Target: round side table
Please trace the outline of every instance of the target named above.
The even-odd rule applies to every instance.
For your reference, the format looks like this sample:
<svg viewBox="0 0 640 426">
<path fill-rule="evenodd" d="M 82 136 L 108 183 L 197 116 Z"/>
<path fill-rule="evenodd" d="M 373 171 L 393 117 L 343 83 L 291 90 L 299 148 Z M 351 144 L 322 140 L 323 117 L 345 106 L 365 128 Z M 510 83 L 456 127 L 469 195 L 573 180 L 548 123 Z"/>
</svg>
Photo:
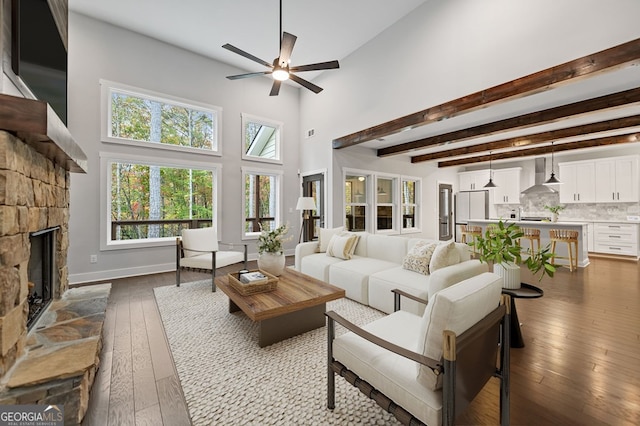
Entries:
<svg viewBox="0 0 640 426">
<path fill-rule="evenodd" d="M 520 323 L 517 314 L 515 302 L 515 298 L 537 298 L 542 297 L 544 293 L 542 289 L 532 285 L 524 283 L 522 283 L 521 288 L 515 289 L 509 289 L 503 288 L 502 293 L 511 296 L 511 319 L 510 323 L 511 337 L 511 347 L 516 348 L 521 348 L 525 346 L 521 331 Z"/>
</svg>

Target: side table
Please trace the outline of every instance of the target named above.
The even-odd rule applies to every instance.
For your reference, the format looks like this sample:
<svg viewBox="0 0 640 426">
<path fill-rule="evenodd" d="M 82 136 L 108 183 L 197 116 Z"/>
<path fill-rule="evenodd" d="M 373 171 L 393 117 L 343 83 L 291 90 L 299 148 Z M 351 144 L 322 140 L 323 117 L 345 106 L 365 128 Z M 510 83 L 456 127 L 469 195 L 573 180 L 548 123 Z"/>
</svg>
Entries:
<svg viewBox="0 0 640 426">
<path fill-rule="evenodd" d="M 544 293 L 542 289 L 532 285 L 524 283 L 522 283 L 521 288 L 515 289 L 509 289 L 503 288 L 501 293 L 511 295 L 511 320 L 510 324 L 511 334 L 511 347 L 516 348 L 521 348 L 525 346 L 521 331 L 520 323 L 518 317 L 515 302 L 515 298 L 537 298 L 542 297 Z"/>
</svg>

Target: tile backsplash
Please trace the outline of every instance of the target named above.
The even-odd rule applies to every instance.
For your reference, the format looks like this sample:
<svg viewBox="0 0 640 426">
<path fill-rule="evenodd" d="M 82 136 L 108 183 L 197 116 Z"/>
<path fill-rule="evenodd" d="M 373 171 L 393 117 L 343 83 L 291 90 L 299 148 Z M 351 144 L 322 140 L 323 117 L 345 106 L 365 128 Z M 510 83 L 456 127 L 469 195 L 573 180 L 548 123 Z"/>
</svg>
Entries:
<svg viewBox="0 0 640 426">
<path fill-rule="evenodd" d="M 640 214 L 640 203 L 602 203 L 564 204 L 565 209 L 560 212 L 559 216 L 559 220 L 573 221 L 573 220 L 596 221 L 601 220 L 626 221 L 628 216 L 632 215 L 636 216 Z M 541 194 L 520 194 L 520 206 L 514 205 L 495 205 L 497 217 L 508 218 L 512 210 L 521 207 L 521 216 L 551 216 L 550 212 L 544 209 L 544 205 L 555 205 L 559 204 L 559 193 Z"/>
</svg>

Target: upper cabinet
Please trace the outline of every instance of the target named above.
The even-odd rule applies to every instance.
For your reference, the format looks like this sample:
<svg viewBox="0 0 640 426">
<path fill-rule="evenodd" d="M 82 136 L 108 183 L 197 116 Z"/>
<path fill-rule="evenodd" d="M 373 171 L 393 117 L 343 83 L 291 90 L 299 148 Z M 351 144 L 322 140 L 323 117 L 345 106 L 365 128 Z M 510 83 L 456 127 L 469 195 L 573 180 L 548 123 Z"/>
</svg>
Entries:
<svg viewBox="0 0 640 426">
<path fill-rule="evenodd" d="M 560 203 L 590 203 L 595 202 L 595 165 L 593 161 L 586 161 L 582 162 L 563 163 L 559 164 L 560 179 L 562 183 L 559 187 L 560 199 Z"/>
<path fill-rule="evenodd" d="M 639 202 L 638 173 L 638 158 L 634 156 L 597 160 L 595 167 L 596 189 L 596 202 Z"/>
<path fill-rule="evenodd" d="M 561 203 L 624 202 L 638 202 L 640 198 L 638 182 L 638 156 L 624 156 L 597 160 L 563 163 L 559 164 L 560 180 L 564 183 L 559 187 Z"/>
<path fill-rule="evenodd" d="M 489 170 L 480 170 L 476 171 L 462 172 L 458 173 L 459 181 L 459 191 L 468 191 L 481 190 L 485 189 L 484 186 L 488 183 L 489 179 Z"/>
<path fill-rule="evenodd" d="M 496 186 L 493 190 L 493 194 L 492 198 L 494 204 L 520 204 L 520 192 L 521 167 L 516 168 L 501 169 L 493 170 L 493 181 Z"/>
</svg>

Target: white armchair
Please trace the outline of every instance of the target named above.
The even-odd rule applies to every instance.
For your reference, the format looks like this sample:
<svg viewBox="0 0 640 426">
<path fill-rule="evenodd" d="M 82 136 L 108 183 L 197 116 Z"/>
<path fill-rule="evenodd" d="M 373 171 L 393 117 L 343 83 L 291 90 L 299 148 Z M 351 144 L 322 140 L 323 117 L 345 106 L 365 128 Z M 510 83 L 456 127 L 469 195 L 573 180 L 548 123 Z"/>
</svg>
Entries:
<svg viewBox="0 0 640 426">
<path fill-rule="evenodd" d="M 218 241 L 216 230 L 211 227 L 206 228 L 192 229 L 186 229 L 182 230 L 182 235 L 176 239 L 176 285 L 180 287 L 180 273 L 181 269 L 201 270 L 210 270 L 212 275 L 212 291 L 216 291 L 215 279 L 216 275 L 216 269 L 236 263 L 244 262 L 244 269 L 247 269 L 247 244 L 239 244 L 227 243 Z M 232 249 L 236 246 L 244 246 L 244 252 L 234 250 L 222 251 L 218 250 L 220 245 L 228 246 Z"/>
<path fill-rule="evenodd" d="M 398 311 L 360 328 L 332 311 L 328 313 L 328 409 L 335 408 L 335 374 L 339 374 L 403 423 L 409 425 L 453 425 L 457 415 L 465 409 L 492 376 L 500 378 L 500 416 L 502 425 L 509 425 L 509 366 L 510 362 L 509 319 L 509 296 L 501 294 L 503 278 L 495 274 L 486 272 L 436 292 L 430 299 L 423 317 L 404 311 Z M 350 330 L 337 338 L 335 332 L 335 322 Z"/>
</svg>

